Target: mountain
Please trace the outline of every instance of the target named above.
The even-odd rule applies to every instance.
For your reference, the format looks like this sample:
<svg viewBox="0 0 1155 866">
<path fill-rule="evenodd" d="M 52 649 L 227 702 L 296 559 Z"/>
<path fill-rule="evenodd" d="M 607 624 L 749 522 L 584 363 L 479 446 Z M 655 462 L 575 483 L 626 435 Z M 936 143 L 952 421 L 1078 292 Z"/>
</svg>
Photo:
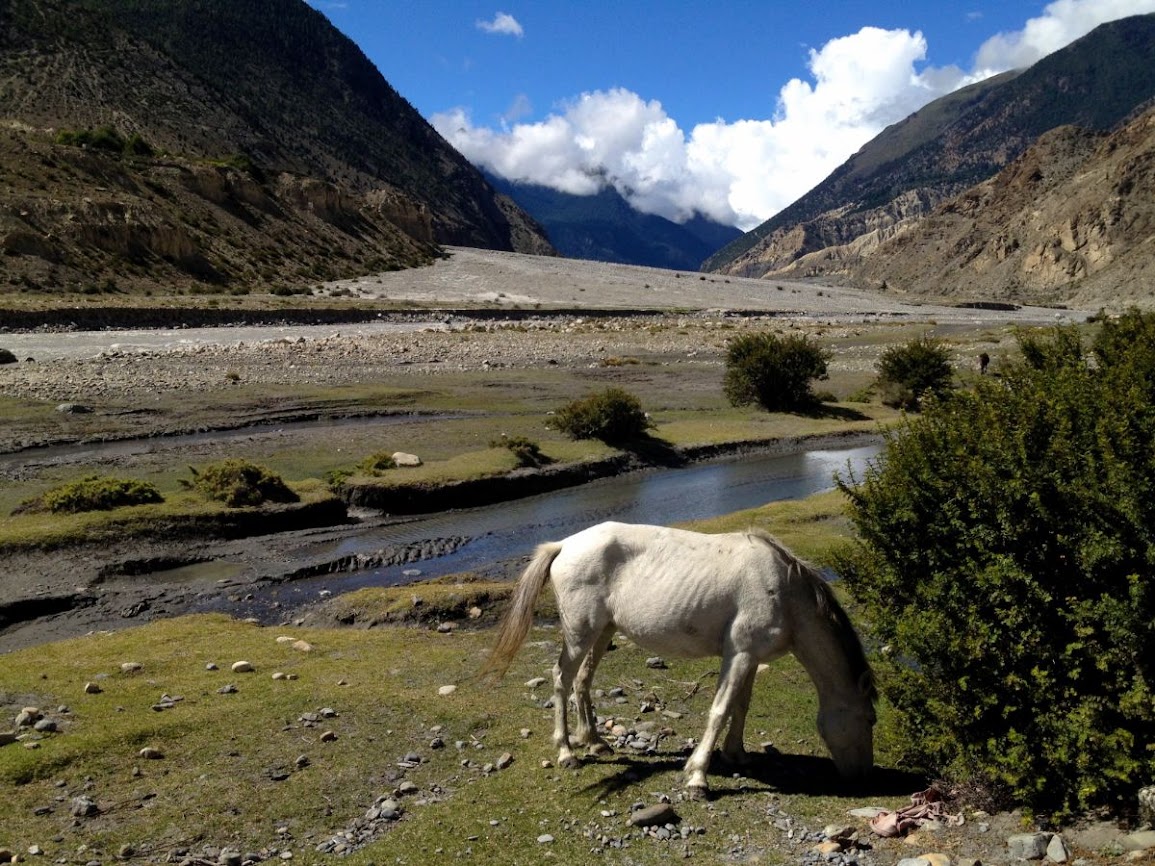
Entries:
<svg viewBox="0 0 1155 866">
<path fill-rule="evenodd" d="M 567 194 L 541 185 L 514 182 L 486 173 L 487 179 L 526 211 L 545 229 L 554 247 L 565 257 L 682 270 L 697 270 L 708 256 L 742 234 L 739 229 L 711 221 L 699 215 L 682 224 L 636 210 L 611 185 L 590 196 Z"/>
<path fill-rule="evenodd" d="M 913 294 L 960 300 L 989 299 L 1020 303 L 1123 306 L 1153 302 L 1155 293 L 1155 107 L 1109 135 L 1067 126 L 1050 131 L 997 175 L 949 201 L 909 231 L 879 246 L 876 252 L 851 270 L 853 281 Z"/>
<path fill-rule="evenodd" d="M 1155 95 L 1155 15 L 1142 15 L 1111 22 L 1022 71 L 1005 73 L 938 99 L 901 122 L 886 129 L 806 195 L 780 213 L 710 257 L 702 270 L 745 276 L 825 276 L 846 274 L 883 242 L 922 219 L 947 200 L 1002 170 L 1047 131 L 1065 124 L 1096 131 L 1109 130 L 1145 106 Z"/>
<path fill-rule="evenodd" d="M 496 192 L 388 83 L 359 49 L 302 0 L 6 0 L 0 4 L 0 156 L 8 182 L 0 190 L 0 238 L 5 272 L 47 288 L 81 281 L 138 285 L 170 279 L 227 286 L 300 283 L 428 262 L 442 243 L 531 252 L 551 251 L 542 231 L 512 201 Z"/>
</svg>

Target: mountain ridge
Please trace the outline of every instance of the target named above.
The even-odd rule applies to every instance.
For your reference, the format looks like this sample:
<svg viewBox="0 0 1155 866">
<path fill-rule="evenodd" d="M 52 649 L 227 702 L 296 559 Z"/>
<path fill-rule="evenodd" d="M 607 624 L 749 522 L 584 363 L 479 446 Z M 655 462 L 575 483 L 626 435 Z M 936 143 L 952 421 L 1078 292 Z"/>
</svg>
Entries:
<svg viewBox="0 0 1155 866">
<path fill-rule="evenodd" d="M 1155 97 L 1155 15 L 1140 15 L 1105 24 L 1025 70 L 1006 73 L 943 97 L 882 132 L 816 187 L 779 214 L 718 252 L 704 263 L 702 270 L 740 276 L 850 278 L 854 265 L 956 195 L 996 174 L 1049 130 L 1069 123 L 1104 132 L 1135 114 Z"/>
<path fill-rule="evenodd" d="M 499 193 L 395 91 L 357 46 L 302 0 L 48 0 L 9 0 L 0 9 L 0 156 L 15 181 L 0 193 L 0 243 L 8 276 L 44 286 L 72 286 L 88 280 L 134 287 L 166 281 L 234 287 L 280 283 L 293 287 L 379 268 L 407 267 L 430 261 L 442 243 L 551 254 L 540 226 Z M 83 142 L 97 132 L 142 142 L 145 149 L 129 154 Z M 61 134 L 74 135 L 71 148 Z"/>
</svg>

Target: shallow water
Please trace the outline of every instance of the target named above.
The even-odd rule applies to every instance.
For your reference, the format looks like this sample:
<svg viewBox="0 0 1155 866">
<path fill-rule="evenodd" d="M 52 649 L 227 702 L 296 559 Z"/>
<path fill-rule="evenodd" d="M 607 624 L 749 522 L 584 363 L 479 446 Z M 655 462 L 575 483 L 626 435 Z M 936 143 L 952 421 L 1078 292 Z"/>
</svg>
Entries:
<svg viewBox="0 0 1155 866">
<path fill-rule="evenodd" d="M 880 452 L 878 443 L 860 447 L 811 451 L 787 455 L 762 455 L 709 462 L 676 469 L 638 472 L 512 502 L 425 516 L 374 528 L 334 543 L 324 554 L 332 559 L 436 538 L 467 537 L 469 541 L 448 554 L 410 564 L 305 579 L 255 590 L 241 615 L 276 619 L 273 603 L 289 607 L 317 599 L 322 592 L 335 594 L 367 586 L 403 585 L 448 574 L 469 571 L 496 578 L 514 578 L 537 544 L 560 539 L 604 520 L 667 524 L 719 516 L 781 500 L 802 498 L 835 487 L 835 473 L 859 475 Z M 218 609 L 218 604 L 206 599 L 205 609 Z M 318 555 L 314 545 L 309 554 Z"/>
</svg>

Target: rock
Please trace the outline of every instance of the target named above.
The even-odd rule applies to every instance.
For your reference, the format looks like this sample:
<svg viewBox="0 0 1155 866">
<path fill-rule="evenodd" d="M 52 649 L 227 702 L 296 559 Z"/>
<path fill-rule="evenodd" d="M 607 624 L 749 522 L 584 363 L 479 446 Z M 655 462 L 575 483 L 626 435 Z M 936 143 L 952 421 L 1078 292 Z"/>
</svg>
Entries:
<svg viewBox="0 0 1155 866">
<path fill-rule="evenodd" d="M 94 682 L 87 682 L 84 687 L 84 694 L 99 694 L 103 691 L 100 685 Z"/>
<path fill-rule="evenodd" d="M 219 666 L 214 663 L 210 662 L 205 664 L 205 670 L 210 671 L 215 671 L 219 670 Z"/>
<path fill-rule="evenodd" d="M 514 758 L 512 754 L 508 752 L 504 752 L 499 756 L 495 762 L 496 769 L 501 770 L 507 769 L 509 767 L 514 763 Z"/>
<path fill-rule="evenodd" d="M 285 635 L 281 635 L 276 638 L 276 643 L 281 644 L 290 644 L 294 643 L 297 639 L 291 636 Z"/>
<path fill-rule="evenodd" d="M 132 673 L 139 672 L 144 666 L 138 662 L 125 662 L 120 665 L 121 673 Z"/>
<path fill-rule="evenodd" d="M 543 834 L 538 836 L 536 841 L 540 844 L 549 844 L 555 841 L 554 837 L 550 834 Z"/>
<path fill-rule="evenodd" d="M 254 671 L 254 666 L 248 661 L 241 660 L 233 663 L 231 666 L 231 670 L 236 673 L 246 673 Z"/>
<path fill-rule="evenodd" d="M 88 414 L 93 411 L 90 407 L 76 403 L 63 403 L 56 406 L 56 411 L 62 414 Z"/>
<path fill-rule="evenodd" d="M 163 759 L 164 755 L 162 751 L 154 747 L 143 747 L 138 754 L 142 759 L 156 760 Z"/>
<path fill-rule="evenodd" d="M 450 684 L 441 686 L 438 690 L 438 694 L 443 697 L 453 695 L 456 691 L 458 686 Z"/>
<path fill-rule="evenodd" d="M 327 730 L 320 735 L 320 742 L 333 742 L 337 740 L 338 736 L 335 732 L 331 730 Z"/>
<path fill-rule="evenodd" d="M 627 822 L 631 825 L 637 827 L 662 826 L 669 824 L 677 824 L 682 820 L 670 803 L 659 803 L 651 806 L 644 807 L 633 812 Z"/>
<path fill-rule="evenodd" d="M 1007 842 L 1010 856 L 1017 859 L 1035 860 L 1042 859 L 1046 854 L 1048 845 L 1053 834 L 1038 832 L 1032 833 L 1017 834 L 1010 837 Z"/>
<path fill-rule="evenodd" d="M 418 793 L 420 789 L 416 784 L 408 780 L 404 780 L 398 785 L 397 792 L 399 795 L 406 796 L 411 796 Z"/>
<path fill-rule="evenodd" d="M 943 853 L 933 852 L 935 853 L 927 853 L 920 855 L 920 859 L 925 860 L 931 866 L 951 866 L 952 861 L 950 857 Z"/>
<path fill-rule="evenodd" d="M 286 680 L 287 678 L 286 674 L 282 672 L 274 672 L 271 677 L 273 680 L 278 681 Z"/>
<path fill-rule="evenodd" d="M 292 648 L 301 652 L 307 653 L 313 651 L 313 646 L 305 640 L 297 640 L 292 643 Z"/>
<path fill-rule="evenodd" d="M 867 819 L 872 819 L 883 812 L 889 811 L 883 807 L 873 806 L 856 808 L 848 811 L 848 814 L 852 816 Z"/>
<path fill-rule="evenodd" d="M 72 799 L 71 810 L 71 814 L 76 817 L 88 817 L 97 814 L 99 811 L 97 804 L 89 797 L 82 795 Z"/>
<path fill-rule="evenodd" d="M 480 619 L 483 615 L 483 611 L 480 607 L 476 606 L 471 606 L 468 611 L 468 618 L 472 620 Z"/>
<path fill-rule="evenodd" d="M 222 694 L 235 694 L 238 690 L 236 684 L 229 683 L 217 689 L 217 693 Z"/>
<path fill-rule="evenodd" d="M 1148 830 L 1132 833 L 1122 837 L 1120 841 L 1125 851 L 1144 851 L 1155 848 L 1155 831 Z"/>
<path fill-rule="evenodd" d="M 395 465 L 399 467 L 417 467 L 422 465 L 421 458 L 413 454 L 405 452 L 393 452 L 392 459 Z"/>
<path fill-rule="evenodd" d="M 646 667 L 653 669 L 667 669 L 668 667 L 667 663 L 660 657 L 655 656 L 646 659 Z"/>
<path fill-rule="evenodd" d="M 544 677 L 535 677 L 525 682 L 525 686 L 531 689 L 535 689 L 540 687 L 546 683 L 547 679 Z"/>
<path fill-rule="evenodd" d="M 812 847 L 811 851 L 822 855 L 835 854 L 840 853 L 843 849 L 843 845 L 839 842 L 833 840 L 829 840 L 820 843 Z"/>
<path fill-rule="evenodd" d="M 1155 825 L 1155 785 L 1146 787 L 1140 789 L 1137 795 L 1139 818 L 1142 823 Z"/>
<path fill-rule="evenodd" d="M 32 727 L 40 718 L 39 712 L 30 713 L 27 708 L 16 715 L 14 723 L 16 728 Z"/>
<path fill-rule="evenodd" d="M 450 622 L 441 622 L 436 626 L 436 631 L 443 634 L 452 633 L 454 630 L 454 624 Z"/>
<path fill-rule="evenodd" d="M 8 745 L 17 742 L 17 735 L 13 732 L 0 732 L 0 746 Z"/>
<path fill-rule="evenodd" d="M 132 858 L 136 853 L 135 849 L 131 844 L 125 843 L 118 848 L 117 859 L 126 860 Z"/>
<path fill-rule="evenodd" d="M 1046 851 L 1046 856 L 1048 860 L 1054 863 L 1066 863 L 1070 858 L 1070 852 L 1062 836 L 1056 833 L 1048 843 Z"/>
<path fill-rule="evenodd" d="M 38 732 L 46 733 L 57 732 L 57 724 L 55 721 L 48 719 L 39 719 L 33 726 L 34 730 Z"/>
<path fill-rule="evenodd" d="M 930 866 L 929 861 L 928 861 L 922 857 L 917 857 L 913 858 L 903 858 L 898 861 L 897 866 Z"/>
</svg>

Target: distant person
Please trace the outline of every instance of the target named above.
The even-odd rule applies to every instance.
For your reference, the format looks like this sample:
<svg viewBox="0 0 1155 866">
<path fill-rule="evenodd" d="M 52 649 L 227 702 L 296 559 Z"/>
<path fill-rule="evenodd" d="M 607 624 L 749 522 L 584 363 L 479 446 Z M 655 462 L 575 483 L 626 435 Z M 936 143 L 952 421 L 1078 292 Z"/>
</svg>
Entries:
<svg viewBox="0 0 1155 866">
<path fill-rule="evenodd" d="M 990 362 L 990 357 L 988 353 L 984 352 L 979 356 L 980 374 L 985 375 Z"/>
</svg>

